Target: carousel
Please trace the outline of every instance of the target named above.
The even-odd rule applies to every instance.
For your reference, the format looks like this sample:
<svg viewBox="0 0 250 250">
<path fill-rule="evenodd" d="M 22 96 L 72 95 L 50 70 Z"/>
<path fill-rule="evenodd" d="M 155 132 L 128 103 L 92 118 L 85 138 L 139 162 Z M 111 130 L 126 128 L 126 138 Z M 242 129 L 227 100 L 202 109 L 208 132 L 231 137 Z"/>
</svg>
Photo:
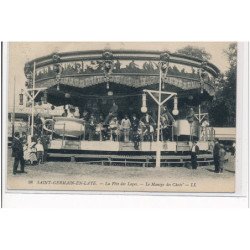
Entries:
<svg viewBox="0 0 250 250">
<path fill-rule="evenodd" d="M 215 95 L 215 85 L 218 80 L 219 72 L 218 68 L 210 62 L 184 55 L 168 52 L 111 50 L 113 51 L 82 51 L 52 54 L 25 63 L 24 71 L 27 79 L 25 93 L 27 106 L 31 107 L 33 113 L 35 103 L 50 103 L 52 108 L 59 106 L 64 106 L 64 112 L 60 115 L 43 120 L 42 132 L 50 136 L 49 155 L 53 157 L 80 159 L 91 162 L 119 162 L 144 164 L 158 167 L 174 163 L 181 163 L 190 161 L 189 151 L 193 140 L 197 140 L 200 149 L 199 162 L 212 162 L 211 148 L 214 137 L 214 130 L 209 125 L 209 117 L 202 105 Z M 34 115 L 32 115 L 30 131 L 31 136 L 35 135 Z"/>
</svg>

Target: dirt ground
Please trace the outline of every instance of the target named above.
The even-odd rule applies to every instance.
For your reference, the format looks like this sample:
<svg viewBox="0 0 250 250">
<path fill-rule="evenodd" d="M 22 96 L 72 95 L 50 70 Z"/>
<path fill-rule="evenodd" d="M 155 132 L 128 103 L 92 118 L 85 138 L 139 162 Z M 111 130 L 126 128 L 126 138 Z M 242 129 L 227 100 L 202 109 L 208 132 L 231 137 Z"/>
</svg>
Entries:
<svg viewBox="0 0 250 250">
<path fill-rule="evenodd" d="M 136 167 L 112 166 L 91 165 L 78 162 L 49 162 L 35 166 L 26 166 L 27 174 L 12 174 L 13 159 L 8 151 L 7 184 L 7 190 L 40 190 L 63 191 L 117 191 L 121 192 L 125 191 L 129 192 L 133 191 L 142 192 L 140 191 L 151 192 L 234 192 L 235 184 L 235 167 L 234 160 L 230 155 L 228 161 L 225 165 L 225 169 L 223 174 L 218 174 L 214 173 L 214 166 L 201 166 L 196 170 L 189 169 L 184 167 L 163 167 L 159 169 L 154 168 Z"/>
</svg>

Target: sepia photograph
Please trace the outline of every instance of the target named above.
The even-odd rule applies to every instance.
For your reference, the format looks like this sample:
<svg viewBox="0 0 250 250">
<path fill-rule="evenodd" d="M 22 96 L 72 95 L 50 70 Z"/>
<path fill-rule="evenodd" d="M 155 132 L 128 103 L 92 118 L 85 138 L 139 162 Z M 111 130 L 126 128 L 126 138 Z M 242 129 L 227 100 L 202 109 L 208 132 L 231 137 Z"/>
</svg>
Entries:
<svg viewBox="0 0 250 250">
<path fill-rule="evenodd" d="M 178 193 L 235 193 L 236 169 L 242 167 L 236 164 L 237 55 L 238 47 L 237 42 L 8 42 L 7 47 L 8 62 L 7 101 L 7 113 L 6 121 L 8 129 L 6 136 L 7 159 L 6 174 L 6 192 L 25 191 L 76 191 Z"/>
</svg>

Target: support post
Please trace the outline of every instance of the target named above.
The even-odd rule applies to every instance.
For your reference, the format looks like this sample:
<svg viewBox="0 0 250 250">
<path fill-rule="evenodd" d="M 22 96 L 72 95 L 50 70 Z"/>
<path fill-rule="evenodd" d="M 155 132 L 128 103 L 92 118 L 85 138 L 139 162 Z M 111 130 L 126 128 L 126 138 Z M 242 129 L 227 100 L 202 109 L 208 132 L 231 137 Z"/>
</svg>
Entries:
<svg viewBox="0 0 250 250">
<path fill-rule="evenodd" d="M 13 96 L 14 100 L 13 98 L 13 106 L 12 121 L 12 138 L 14 137 L 15 129 L 15 104 L 16 106 L 15 98 L 16 94 L 15 91 L 16 83 L 16 79 L 14 76 L 14 87 L 13 92 L 14 90 Z"/>
<path fill-rule="evenodd" d="M 62 144 L 64 147 L 65 137 L 65 124 L 64 122 L 63 131 L 63 140 Z"/>
<path fill-rule="evenodd" d="M 160 168 L 161 158 L 160 135 L 160 123 L 161 107 L 161 84 L 162 78 L 161 80 L 162 76 L 161 66 L 160 64 L 159 71 L 160 69 L 159 80 L 159 100 L 158 109 L 157 126 L 157 142 L 156 159 L 156 168 Z"/>
<path fill-rule="evenodd" d="M 31 129 L 31 137 L 35 136 L 34 135 L 34 110 L 35 94 L 35 76 L 36 64 L 34 61 L 33 72 L 33 79 L 32 94 L 32 114 Z"/>
<path fill-rule="evenodd" d="M 143 91 L 146 93 L 148 93 L 157 104 L 158 106 L 157 128 L 156 152 L 156 168 L 160 168 L 161 160 L 161 148 L 160 137 L 161 123 L 160 119 L 161 115 L 161 106 L 174 96 L 175 96 L 178 94 L 174 92 L 170 92 L 162 91 L 162 62 L 160 62 L 159 65 L 159 89 L 158 91 L 154 90 L 148 90 L 144 89 Z M 162 94 L 165 94 L 170 95 L 162 101 Z M 159 95 L 159 96 L 158 100 L 153 94 L 155 93 Z"/>
<path fill-rule="evenodd" d="M 172 137 L 172 141 L 174 141 L 174 127 L 173 123 L 171 127 Z"/>
</svg>

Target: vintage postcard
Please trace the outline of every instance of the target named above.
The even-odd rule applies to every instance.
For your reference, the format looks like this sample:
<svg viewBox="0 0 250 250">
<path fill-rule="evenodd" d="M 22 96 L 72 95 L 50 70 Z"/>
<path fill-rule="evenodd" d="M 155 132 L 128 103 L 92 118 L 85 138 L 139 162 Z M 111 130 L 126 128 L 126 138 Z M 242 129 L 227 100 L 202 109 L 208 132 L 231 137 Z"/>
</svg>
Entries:
<svg viewBox="0 0 250 250">
<path fill-rule="evenodd" d="M 238 44 L 230 42 L 113 42 L 12 42 L 7 44 L 8 64 L 7 100 L 8 126 L 6 149 L 7 154 L 6 179 L 6 190 L 11 192 L 20 190 L 39 191 L 75 191 L 150 192 L 165 193 L 178 192 L 235 193 L 236 173 L 236 156 L 237 58 Z"/>
</svg>

